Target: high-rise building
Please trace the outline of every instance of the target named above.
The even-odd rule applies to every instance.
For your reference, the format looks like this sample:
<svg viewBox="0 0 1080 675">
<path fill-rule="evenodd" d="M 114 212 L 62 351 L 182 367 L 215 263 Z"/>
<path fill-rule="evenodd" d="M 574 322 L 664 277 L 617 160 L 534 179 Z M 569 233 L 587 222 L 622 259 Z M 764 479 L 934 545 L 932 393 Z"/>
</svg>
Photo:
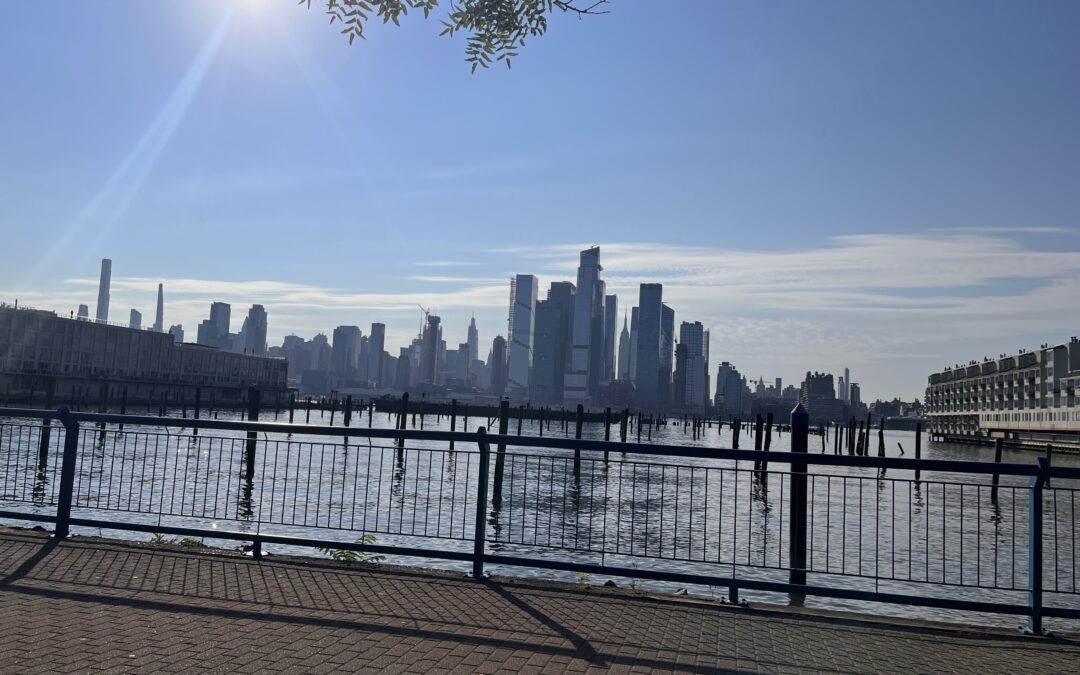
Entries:
<svg viewBox="0 0 1080 675">
<path fill-rule="evenodd" d="M 141 312 L 133 308 L 130 310 L 129 327 L 136 330 L 141 329 L 141 323 L 142 317 Z"/>
<path fill-rule="evenodd" d="M 381 368 L 377 386 L 381 388 L 385 388 L 389 387 L 393 384 L 396 371 L 398 358 L 391 355 L 384 350 L 382 358 Z"/>
<path fill-rule="evenodd" d="M 580 260 L 578 268 L 571 342 L 571 354 L 564 382 L 564 401 L 576 403 L 589 401 L 589 375 L 591 350 L 594 325 L 593 318 L 602 299 L 602 294 L 598 302 L 597 295 L 599 288 L 599 274 L 602 269 L 599 261 L 600 253 L 599 247 L 593 247 L 580 253 Z"/>
<path fill-rule="evenodd" d="M 361 340 L 361 332 L 358 326 L 341 325 L 335 328 L 333 332 L 333 336 L 331 359 L 331 370 L 336 373 L 350 378 L 356 374 Z"/>
<path fill-rule="evenodd" d="M 853 406 L 858 406 L 861 402 L 861 394 L 860 385 L 857 383 L 849 383 L 849 404 Z"/>
<path fill-rule="evenodd" d="M 253 304 L 249 311 L 244 324 L 242 350 L 245 353 L 261 356 L 266 355 L 266 340 L 268 327 L 267 314 L 262 304 Z"/>
<path fill-rule="evenodd" d="M 667 406 L 671 404 L 671 381 L 673 369 L 675 334 L 675 327 L 674 310 L 664 303 L 662 306 L 661 327 L 660 358 L 660 372 L 658 376 L 658 400 L 661 406 Z"/>
<path fill-rule="evenodd" d="M 850 390 L 851 384 L 850 372 L 848 368 L 845 368 L 840 395 L 840 399 L 845 403 L 853 403 Z"/>
<path fill-rule="evenodd" d="M 111 259 L 103 258 L 101 264 L 97 305 L 95 319 L 99 322 L 107 322 L 109 313 L 111 277 L 111 269 L 112 263 Z"/>
<path fill-rule="evenodd" d="M 211 306 L 209 319 L 200 322 L 197 333 L 197 343 L 203 345 L 225 350 L 232 350 L 231 337 L 229 332 L 231 320 L 231 307 L 228 303 L 220 302 L 213 302 Z"/>
<path fill-rule="evenodd" d="M 184 343 L 184 330 L 182 324 L 171 325 L 168 332 L 173 338 L 175 343 Z"/>
<path fill-rule="evenodd" d="M 369 336 L 368 349 L 368 378 L 374 383 L 376 387 L 385 386 L 389 384 L 388 380 L 384 378 L 382 364 L 381 362 L 385 353 L 385 325 L 382 323 L 372 323 Z"/>
<path fill-rule="evenodd" d="M 680 335 L 676 361 L 677 383 L 674 392 L 674 404 L 690 407 L 703 407 L 708 405 L 708 333 L 700 322 L 684 322 L 680 326 Z M 682 373 L 678 372 L 681 365 Z"/>
<path fill-rule="evenodd" d="M 546 299 L 537 303 L 534 337 L 533 367 L 530 377 L 530 399 L 537 404 L 556 405 L 562 403 L 567 366 L 571 351 L 571 337 L 574 307 L 575 285 L 569 282 L 555 282 L 550 285 Z"/>
<path fill-rule="evenodd" d="M 164 329 L 164 312 L 163 289 L 163 284 L 159 282 L 158 286 L 155 319 L 153 330 L 157 332 L 162 332 Z"/>
<path fill-rule="evenodd" d="M 635 306 L 631 309 L 630 332 L 630 350 L 628 374 L 631 381 L 636 381 L 637 373 L 637 361 L 639 333 L 639 308 Z"/>
<path fill-rule="evenodd" d="M 647 407 L 662 404 L 660 383 L 661 367 L 661 336 L 663 317 L 662 285 L 657 283 L 640 284 L 638 311 L 638 331 L 636 373 L 636 392 L 638 404 Z"/>
<path fill-rule="evenodd" d="M 508 321 L 509 349 L 507 373 L 507 393 L 519 397 L 527 396 L 529 384 L 529 375 L 533 358 L 535 319 L 535 307 L 537 303 L 538 280 L 534 275 L 519 274 L 511 279 L 510 302 Z"/>
<path fill-rule="evenodd" d="M 630 355 L 631 349 L 631 339 L 627 324 L 627 319 L 624 314 L 624 324 L 619 339 L 617 373 L 617 379 L 622 380 L 630 380 L 630 367 L 631 359 Z"/>
<path fill-rule="evenodd" d="M 316 371 L 327 371 L 331 369 L 332 355 L 332 349 L 326 335 L 320 333 L 312 338 L 310 346 L 310 364 L 309 369 Z"/>
<path fill-rule="evenodd" d="M 415 381 L 430 384 L 437 384 L 437 379 L 439 360 L 439 345 L 442 339 L 441 334 L 440 317 L 432 314 L 428 313 L 421 340 L 420 369 L 419 376 Z"/>
<path fill-rule="evenodd" d="M 77 317 L 81 319 L 88 319 L 88 305 L 84 304 L 80 304 L 78 308 Z"/>
<path fill-rule="evenodd" d="M 723 361 L 718 368 L 715 397 L 713 402 L 721 416 L 741 416 L 746 409 L 745 393 L 746 389 L 745 379 L 731 363 Z"/>
<path fill-rule="evenodd" d="M 844 404 L 837 398 L 833 375 L 829 374 L 816 372 L 812 373 L 808 371 L 801 387 L 799 402 L 807 409 L 812 422 L 827 422 L 840 421 L 844 415 Z"/>
<path fill-rule="evenodd" d="M 468 358 L 470 363 L 479 359 L 478 344 L 478 332 L 476 326 L 475 317 L 471 317 L 467 333 L 468 353 Z"/>
<path fill-rule="evenodd" d="M 616 379 L 616 335 L 618 331 L 617 318 L 617 295 L 611 294 L 604 297 L 604 355 L 605 359 L 604 372 L 601 381 L 606 382 Z"/>
<path fill-rule="evenodd" d="M 501 336 L 496 336 L 493 340 L 488 366 L 490 373 L 491 384 L 490 387 L 491 393 L 497 396 L 502 396 L 506 387 L 506 361 L 507 353 L 506 340 Z"/>
</svg>

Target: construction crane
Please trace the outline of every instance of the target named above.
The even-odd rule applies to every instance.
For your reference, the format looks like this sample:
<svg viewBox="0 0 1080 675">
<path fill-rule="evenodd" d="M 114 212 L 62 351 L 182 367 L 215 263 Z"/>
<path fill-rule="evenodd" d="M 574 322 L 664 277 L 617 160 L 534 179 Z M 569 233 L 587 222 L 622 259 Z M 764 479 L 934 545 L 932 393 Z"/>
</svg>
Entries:
<svg viewBox="0 0 1080 675">
<path fill-rule="evenodd" d="M 423 316 L 421 320 L 419 335 L 422 336 L 425 323 L 426 319 L 430 315 L 430 311 L 422 306 L 420 303 L 416 303 L 422 312 Z"/>
</svg>

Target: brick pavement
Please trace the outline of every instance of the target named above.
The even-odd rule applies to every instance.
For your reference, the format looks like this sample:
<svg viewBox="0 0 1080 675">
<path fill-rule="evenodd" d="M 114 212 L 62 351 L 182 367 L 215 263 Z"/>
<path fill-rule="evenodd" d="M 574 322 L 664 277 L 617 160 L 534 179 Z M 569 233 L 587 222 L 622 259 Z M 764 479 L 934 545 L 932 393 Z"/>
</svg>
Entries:
<svg viewBox="0 0 1080 675">
<path fill-rule="evenodd" d="M 922 625 L 896 625 L 852 618 L 743 608 L 601 588 L 584 591 L 572 585 L 517 579 L 478 582 L 450 573 L 280 558 L 257 561 L 227 552 L 196 552 L 100 539 L 74 538 L 58 544 L 39 532 L 0 529 L 0 668 L 4 673 L 197 671 L 202 672 L 582 672 L 590 670 L 704 672 L 712 671 L 789 672 L 818 670 L 852 672 L 1075 672 L 1080 664 L 1080 640 L 1028 638 L 1002 631 Z"/>
</svg>

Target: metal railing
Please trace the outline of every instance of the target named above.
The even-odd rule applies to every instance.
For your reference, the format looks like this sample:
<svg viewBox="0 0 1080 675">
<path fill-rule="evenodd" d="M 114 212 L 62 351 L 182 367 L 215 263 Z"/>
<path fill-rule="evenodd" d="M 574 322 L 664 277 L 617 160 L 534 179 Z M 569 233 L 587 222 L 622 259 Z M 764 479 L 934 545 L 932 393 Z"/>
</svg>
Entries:
<svg viewBox="0 0 1080 675">
<path fill-rule="evenodd" d="M 490 563 L 722 586 L 735 603 L 742 589 L 1028 616 L 1031 631 L 1041 633 L 1043 617 L 1080 618 L 1077 497 L 1080 469 L 1038 464 L 994 463 L 807 453 L 807 417 L 799 408 L 792 414 L 791 453 L 494 435 L 488 433 L 372 429 L 83 413 L 0 408 L 0 491 L 0 518 L 54 522 L 57 538 L 78 526 L 250 541 L 257 557 L 264 542 L 468 561 L 479 578 Z M 358 543 L 356 534 L 379 534 L 380 544 Z"/>
</svg>

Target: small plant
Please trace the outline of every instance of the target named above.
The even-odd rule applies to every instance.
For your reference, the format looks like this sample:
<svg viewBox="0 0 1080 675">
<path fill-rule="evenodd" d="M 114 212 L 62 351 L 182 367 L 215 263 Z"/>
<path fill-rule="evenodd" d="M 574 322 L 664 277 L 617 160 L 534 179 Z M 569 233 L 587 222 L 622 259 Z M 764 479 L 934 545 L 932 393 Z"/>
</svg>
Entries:
<svg viewBox="0 0 1080 675">
<path fill-rule="evenodd" d="M 577 576 L 578 585 L 583 588 L 587 586 L 588 582 L 592 575 L 588 573 L 580 572 L 576 574 Z"/>
<path fill-rule="evenodd" d="M 156 546 L 171 545 L 177 545 L 185 548 L 198 549 L 208 548 L 207 545 L 200 540 L 192 537 L 186 537 L 181 539 L 175 538 L 170 538 L 160 533 L 154 533 L 151 538 L 149 543 Z"/>
<path fill-rule="evenodd" d="M 636 591 L 638 588 L 638 581 L 635 579 L 631 579 L 629 584 L 629 588 L 632 590 Z"/>
<path fill-rule="evenodd" d="M 340 549 L 324 548 L 320 548 L 319 551 L 327 555 L 332 559 L 336 561 L 367 563 L 371 564 L 384 562 L 387 559 L 385 555 L 369 553 L 363 551 Z M 369 546 L 376 544 L 376 537 L 372 534 L 365 534 L 355 542 L 363 546 Z"/>
</svg>

